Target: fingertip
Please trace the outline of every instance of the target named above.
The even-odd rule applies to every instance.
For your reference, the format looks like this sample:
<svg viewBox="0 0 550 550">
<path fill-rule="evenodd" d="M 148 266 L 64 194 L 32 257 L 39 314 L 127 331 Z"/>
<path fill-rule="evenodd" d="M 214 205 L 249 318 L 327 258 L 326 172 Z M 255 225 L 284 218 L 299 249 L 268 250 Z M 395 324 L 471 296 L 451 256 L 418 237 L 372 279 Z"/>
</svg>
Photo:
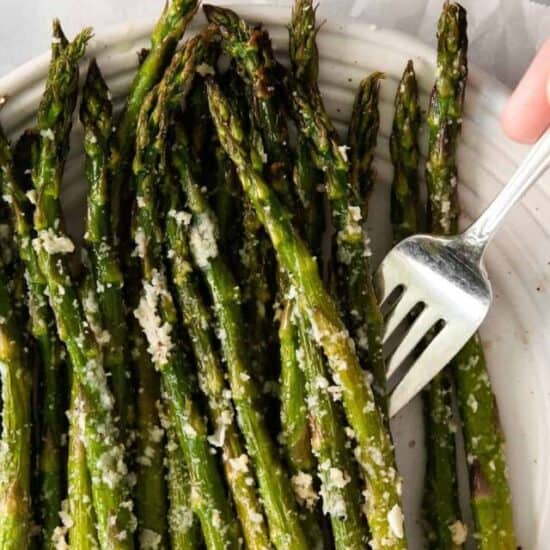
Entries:
<svg viewBox="0 0 550 550">
<path fill-rule="evenodd" d="M 505 132 L 511 139 L 523 143 L 533 143 L 538 139 L 550 124 L 550 40 L 547 40 L 537 54 L 515 90 L 509 99 L 501 115 L 501 123 Z"/>
</svg>

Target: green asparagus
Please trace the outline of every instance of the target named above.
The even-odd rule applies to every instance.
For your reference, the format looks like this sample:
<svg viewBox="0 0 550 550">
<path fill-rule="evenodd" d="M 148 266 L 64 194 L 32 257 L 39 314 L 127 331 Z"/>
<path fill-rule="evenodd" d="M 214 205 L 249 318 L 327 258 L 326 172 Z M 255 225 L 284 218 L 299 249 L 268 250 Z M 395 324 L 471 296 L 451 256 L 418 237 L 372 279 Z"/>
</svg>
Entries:
<svg viewBox="0 0 550 550">
<path fill-rule="evenodd" d="M 299 472 L 305 473 L 311 477 L 311 472 L 315 471 L 316 462 L 311 450 L 311 437 L 306 402 L 304 374 L 300 367 L 297 328 L 293 319 L 294 306 L 293 299 L 287 299 L 282 309 L 279 327 L 279 334 L 281 361 L 281 386 L 280 390 L 282 425 L 282 434 L 288 461 L 291 469 L 291 473 L 295 475 Z"/>
<path fill-rule="evenodd" d="M 504 450 L 504 436 L 498 420 L 498 410 L 491 387 L 480 338 L 477 335 L 470 340 L 453 361 L 459 407 L 463 424 L 465 446 L 470 477 L 471 502 L 474 515 L 475 529 L 474 537 L 480 549 L 486 550 L 493 549 L 514 550 L 517 546 L 513 518 L 511 494 L 507 476 L 506 461 Z"/>
<path fill-rule="evenodd" d="M 137 452 L 138 456 L 136 498 L 136 510 L 142 534 L 162 537 L 165 525 L 166 495 L 167 488 L 161 468 L 166 453 L 163 438 L 151 439 L 151 435 L 157 432 L 156 427 L 159 423 L 157 404 L 160 394 L 161 376 L 147 350 L 148 345 L 147 338 L 133 312 L 139 308 L 142 290 L 141 270 L 139 257 L 134 255 L 126 258 L 125 264 L 131 267 L 127 279 L 127 305 L 130 312 L 129 326 L 136 380 L 139 388 L 137 398 Z M 182 82 L 188 87 L 182 96 L 189 90 L 192 80 L 188 75 L 190 71 L 185 71 L 186 64 L 193 68 L 198 61 L 194 58 L 196 53 L 199 59 L 203 54 L 203 42 L 201 38 L 194 38 L 189 47 L 175 53 L 162 79 L 172 91 L 168 94 L 170 99 L 177 103 L 178 84 Z M 134 230 L 133 235 L 134 240 L 139 233 Z M 124 252 L 129 256 L 129 247 Z"/>
<path fill-rule="evenodd" d="M 223 47 L 232 58 L 246 83 L 244 97 L 245 109 L 249 110 L 251 141 L 255 146 L 255 165 L 266 177 L 289 205 L 294 202 L 290 186 L 290 173 L 288 161 L 290 155 L 288 129 L 273 76 L 272 56 L 263 54 L 269 47 L 269 41 L 262 29 L 253 29 L 233 11 L 216 6 L 204 5 L 203 9 L 209 21 L 217 25 L 223 40 Z M 244 223 L 243 246 L 241 250 L 242 283 L 244 310 L 250 327 L 256 326 L 254 344 L 256 351 L 252 357 L 252 367 L 258 362 L 264 379 L 269 383 L 274 378 L 268 374 L 273 370 L 267 358 L 274 337 L 266 313 L 274 302 L 275 284 L 270 285 L 267 274 L 273 261 L 271 248 L 254 211 L 245 197 L 243 209 Z M 294 419 L 295 426 L 302 424 L 303 431 L 307 432 L 306 419 Z M 288 375 L 296 382 L 301 378 L 300 372 Z M 282 363 L 282 367 L 291 368 L 293 363 Z"/>
<path fill-rule="evenodd" d="M 364 218 L 367 218 L 369 201 L 375 181 L 376 175 L 372 165 L 378 135 L 379 125 L 378 97 L 380 81 L 383 77 L 382 73 L 374 72 L 361 82 L 354 103 L 348 135 L 350 171 L 350 184 L 354 190 L 355 196 L 359 198 Z"/>
<path fill-rule="evenodd" d="M 391 440 L 384 426 L 383 418 L 376 408 L 373 395 L 356 356 L 353 343 L 339 316 L 336 306 L 323 286 L 316 263 L 290 222 L 291 214 L 280 202 L 274 192 L 251 166 L 250 154 L 246 152 L 242 127 L 214 80 L 208 79 L 209 104 L 220 140 L 236 166 L 242 186 L 256 209 L 257 214 L 269 234 L 281 265 L 290 275 L 292 284 L 296 287 L 297 302 L 303 314 L 310 319 L 315 340 L 323 348 L 333 372 L 341 385 L 347 418 L 357 438 L 356 458 L 366 473 L 369 497 L 366 509 L 374 544 L 381 544 L 383 540 L 389 548 L 405 548 L 406 544 L 400 500 L 400 481 L 395 467 Z"/>
<path fill-rule="evenodd" d="M 69 272 L 66 255 L 74 250 L 74 244 L 63 232 L 59 195 L 64 164 L 68 150 L 68 140 L 76 98 L 78 82 L 78 62 L 82 56 L 91 33 L 85 29 L 51 62 L 46 87 L 38 112 L 38 128 L 40 132 L 40 153 L 33 174 L 37 197 L 34 221 L 36 236 L 33 241 L 41 271 L 47 279 L 50 305 L 55 315 L 59 335 L 68 350 L 76 383 L 80 385 L 85 409 L 80 421 L 84 423 L 83 438 L 92 484 L 93 503 L 97 518 L 98 539 L 102 546 L 112 548 L 133 548 L 132 533 L 135 521 L 130 509 L 128 480 L 123 450 L 114 418 L 112 395 L 108 387 L 101 348 L 86 321 L 82 306 Z"/>
<path fill-rule="evenodd" d="M 102 319 L 102 331 L 98 339 L 104 345 L 105 367 L 110 374 L 118 421 L 122 439 L 126 443 L 134 414 L 128 383 L 129 373 L 126 350 L 127 332 L 125 317 L 123 289 L 124 282 L 119 260 L 114 248 L 113 235 L 109 213 L 109 191 L 110 179 L 108 169 L 112 128 L 112 107 L 107 86 L 96 62 L 93 59 L 89 66 L 80 108 L 80 117 L 84 130 L 84 147 L 86 155 L 86 173 L 89 184 L 87 225 L 84 237 L 84 244 L 91 264 L 98 304 Z"/>
<path fill-rule="evenodd" d="M 311 337 L 311 325 L 293 303 L 294 317 L 300 343 L 298 356 L 306 381 L 307 400 L 312 436 L 312 446 L 319 463 L 319 473 L 324 512 L 330 515 L 335 548 L 364 548 L 368 539 L 366 524 L 361 512 L 361 502 L 358 475 L 342 428 L 343 412 L 337 402 L 341 399 L 341 389 L 336 385 L 330 385 L 328 369 L 321 351 Z M 295 3 L 290 30 L 290 49 L 292 66 L 301 83 L 310 89 L 310 93 L 320 101 L 317 79 L 318 71 L 318 55 L 316 44 L 315 10 L 310 0 L 299 0 Z M 316 186 L 320 176 L 313 163 L 311 143 L 302 133 L 298 136 L 297 155 L 293 179 L 306 213 L 304 234 L 311 250 L 320 252 L 320 229 L 323 225 L 323 207 Z M 333 477 L 341 477 L 341 484 L 331 483 Z M 347 429 L 349 436 L 353 436 L 352 430 Z M 313 224 L 313 230 L 307 227 Z"/>
<path fill-rule="evenodd" d="M 368 353 L 368 361 L 366 365 L 373 374 L 373 387 L 379 407 L 385 413 L 386 406 L 385 383 L 385 365 L 382 346 L 383 319 L 379 309 L 371 278 L 369 238 L 365 227 L 360 202 L 355 190 L 349 183 L 349 164 L 345 146 L 339 146 L 334 129 L 320 100 L 314 106 L 299 84 L 287 76 L 287 85 L 292 108 L 292 113 L 297 122 L 298 128 L 313 144 L 314 158 L 318 168 L 324 173 L 326 190 L 331 210 L 332 222 L 336 232 L 336 250 L 337 280 L 341 282 L 344 308 L 348 315 L 353 337 L 361 358 Z"/>
<path fill-rule="evenodd" d="M 65 381 L 64 357 L 65 351 L 56 332 L 53 314 L 48 303 L 46 280 L 39 269 L 36 254 L 32 245 L 33 232 L 32 219 L 33 208 L 29 196 L 35 198 L 31 189 L 27 196 L 21 185 L 21 173 L 18 178 L 15 172 L 14 161 L 8 142 L 0 130 L 0 143 L 1 185 L 2 191 L 12 210 L 19 253 L 25 269 L 31 325 L 30 329 L 38 345 L 41 371 L 39 377 L 42 390 L 40 422 L 38 499 L 39 511 L 43 540 L 48 544 L 59 521 L 58 513 L 60 509 L 64 491 L 64 484 L 62 439 L 65 428 L 64 414 L 65 400 L 63 385 Z M 36 143 L 28 144 L 33 150 Z M 35 157 L 35 152 L 31 152 L 31 156 Z"/>
<path fill-rule="evenodd" d="M 163 100 L 160 93 L 169 95 L 172 75 L 180 83 L 182 88 L 189 90 L 202 43 L 200 37 L 189 41 L 179 55 L 182 70 L 173 71 L 179 61 L 174 60 L 166 75 L 163 88 L 154 88 L 147 97 L 139 116 L 136 149 L 133 168 L 137 183 L 137 202 L 140 206 L 136 211 L 135 218 L 134 239 L 142 270 L 143 284 L 139 306 L 134 312 L 141 325 L 149 344 L 148 351 L 161 375 L 167 398 L 170 418 L 176 429 L 186 460 L 192 482 L 192 506 L 200 521 L 207 546 L 211 548 L 238 547 L 239 529 L 207 438 L 207 428 L 193 396 L 194 391 L 189 361 L 177 332 L 177 312 L 173 297 L 169 289 L 163 262 L 163 239 L 156 206 L 156 184 L 160 183 L 158 169 L 162 156 L 157 149 L 161 120 L 157 119 L 155 105 Z"/>
<path fill-rule="evenodd" d="M 167 175 L 164 182 L 165 222 L 165 233 L 167 238 L 168 256 L 173 279 L 182 313 L 183 321 L 189 335 L 198 366 L 200 387 L 208 400 L 211 420 L 216 429 L 215 434 L 210 439 L 210 443 L 221 448 L 224 468 L 228 485 L 232 494 L 247 545 L 252 548 L 270 548 L 269 537 L 259 500 L 253 474 L 250 470 L 250 460 L 246 452 L 234 418 L 234 412 L 224 378 L 224 374 L 214 341 L 212 330 L 212 321 L 207 308 L 202 298 L 193 268 L 187 237 L 187 227 L 184 222 L 190 222 L 190 214 L 184 211 L 179 189 L 171 176 Z"/>
<path fill-rule="evenodd" d="M 259 29 L 252 29 L 231 10 L 208 5 L 203 8 L 209 21 L 218 24 L 226 50 L 241 68 L 249 87 L 249 101 L 253 115 L 251 119 L 251 131 L 255 164 L 259 173 L 263 173 L 288 206 L 293 205 L 294 199 L 289 185 L 291 172 L 288 161 L 290 156 L 288 130 L 273 74 L 274 65 L 268 37 Z M 283 432 L 286 436 L 287 454 L 291 464 L 294 458 L 298 460 L 292 467 L 297 472 L 305 463 L 314 464 L 314 458 L 311 454 L 309 429 L 306 416 L 299 412 L 304 409 L 305 383 L 303 375 L 293 355 L 292 345 L 296 346 L 297 342 L 292 337 L 286 338 L 283 331 L 281 373 L 281 400 Z M 256 276 L 266 288 L 265 279 L 255 266 L 269 262 L 269 254 L 265 249 L 266 238 L 260 231 L 261 225 L 254 210 L 246 199 L 244 208 L 245 224 L 245 247 L 242 256 L 250 265 L 248 271 Z M 279 293 L 284 294 L 285 279 L 282 275 L 279 284 Z M 289 326 L 288 330 L 292 331 L 293 327 Z M 242 298 L 247 299 L 246 293 Z"/>
<path fill-rule="evenodd" d="M 136 514 L 138 521 L 138 538 L 141 547 L 146 546 L 145 541 L 154 540 L 159 546 L 164 547 L 167 543 L 167 485 L 163 466 L 167 456 L 165 436 L 160 424 L 158 407 L 161 395 L 159 374 L 155 370 L 149 358 L 144 340 L 140 337 L 135 343 L 133 350 L 136 365 L 137 399 L 136 438 L 135 446 L 136 454 L 136 481 L 135 494 Z"/>
<path fill-rule="evenodd" d="M 22 299 L 11 295 L 8 289 L 9 285 L 4 269 L 4 264 L 0 261 L 0 352 L 2 404 L 2 429 L 0 443 L 0 547 L 10 550 L 25 548 L 30 544 L 31 518 L 31 426 L 32 418 L 31 405 L 32 379 L 28 355 L 25 351 L 20 328 L 15 313 L 15 302 Z"/>
<path fill-rule="evenodd" d="M 170 545 L 173 550 L 193 550 L 201 548 L 202 539 L 199 524 L 191 508 L 191 483 L 188 470 L 185 462 L 181 460 L 181 453 L 176 432 L 165 411 L 165 406 L 161 405 L 160 417 L 162 426 L 166 433 L 166 459 L 167 481 L 169 501 L 168 521 L 170 537 Z"/>
<path fill-rule="evenodd" d="M 488 549 L 493 548 L 511 549 L 516 547 L 509 486 L 507 481 L 502 432 L 498 423 L 498 414 L 491 388 L 479 336 L 475 336 L 459 353 L 452 363 L 452 367 L 464 432 L 465 449 L 469 460 L 471 499 L 476 531 L 474 535 L 480 548 Z M 438 77 L 431 97 L 428 118 L 430 141 L 426 174 L 429 192 L 429 211 L 431 228 L 435 233 L 452 234 L 457 232 L 459 208 L 456 185 L 456 167 L 455 154 L 458 137 L 460 132 L 467 72 L 467 52 L 466 11 L 456 3 L 446 3 L 443 9 L 438 28 Z"/>
<path fill-rule="evenodd" d="M 319 59 L 319 54 L 316 41 L 319 29 L 316 25 L 316 12 L 317 8 L 313 6 L 312 0 L 296 0 L 293 7 L 291 22 L 289 28 L 289 50 L 291 62 L 295 78 L 314 93 L 318 93 Z"/>
<path fill-rule="evenodd" d="M 236 13 L 226 8 L 205 4 L 202 9 L 210 22 L 216 24 L 223 39 L 223 48 L 237 63 L 252 90 L 251 98 L 252 108 L 258 128 L 261 132 L 268 162 L 264 172 L 278 193 L 290 201 L 289 170 L 288 164 L 289 152 L 288 130 L 273 76 L 274 63 L 268 40 L 263 30 L 250 28 Z"/>
<path fill-rule="evenodd" d="M 127 234 L 120 222 L 121 201 L 127 191 L 132 199 L 132 191 L 123 188 L 131 170 L 137 120 L 144 98 L 151 89 L 160 79 L 188 25 L 197 10 L 197 0 L 172 0 L 165 8 L 151 35 L 151 47 L 146 57 L 141 62 L 136 75 L 132 82 L 124 110 L 117 121 L 112 154 L 110 170 L 112 175 L 111 208 L 112 227 L 117 237 L 123 237 Z"/>
<path fill-rule="evenodd" d="M 54 542 L 65 536 L 64 532 L 68 530 L 68 540 L 69 546 L 84 550 L 94 550 L 99 548 L 95 524 L 96 520 L 92 503 L 91 481 L 86 462 L 86 452 L 83 441 L 83 434 L 79 420 L 84 413 L 85 407 L 82 394 L 73 378 L 71 393 L 71 402 L 69 412 L 70 423 L 69 427 L 68 458 L 67 468 L 68 472 L 68 509 L 61 519 L 68 523 L 59 527 L 53 539 Z"/>
<path fill-rule="evenodd" d="M 67 474 L 68 482 L 67 499 L 62 502 L 60 518 L 61 523 L 53 537 L 53 542 L 57 545 L 61 545 L 61 537 L 66 538 L 68 533 L 68 542 L 79 548 L 98 548 L 97 532 L 95 527 L 96 519 L 93 507 L 92 498 L 91 478 L 88 470 L 85 447 L 83 441 L 83 427 L 80 419 L 83 412 L 83 395 L 80 387 L 71 372 L 71 392 L 68 416 L 69 420 Z M 79 293 L 86 321 L 97 338 L 103 330 L 103 320 L 97 304 L 97 300 L 94 279 L 88 270 L 79 285 Z"/>
<path fill-rule="evenodd" d="M 456 172 L 455 155 L 456 143 L 461 127 L 460 121 L 466 78 L 466 22 L 463 9 L 455 4 L 445 3 L 438 27 L 438 44 L 437 77 L 431 97 L 427 119 L 429 131 L 429 147 L 426 168 L 426 178 L 428 190 L 428 229 L 434 233 L 447 235 L 457 231 L 458 213 L 456 198 Z M 426 513 L 429 524 L 428 541 L 432 548 L 462 548 L 465 536 L 456 537 L 457 526 L 461 525 L 456 472 L 456 452 L 455 443 L 456 422 L 452 410 L 453 377 L 448 368 L 433 379 L 426 391 L 424 400 L 426 423 L 427 455 L 427 473 L 425 503 Z M 462 536 L 465 530 L 457 529 Z"/>
<path fill-rule="evenodd" d="M 394 242 L 398 242 L 418 232 L 419 228 L 419 198 L 418 167 L 419 161 L 418 134 L 420 122 L 420 109 L 418 101 L 418 88 L 412 60 L 409 60 L 401 78 L 395 98 L 394 106 L 395 110 L 390 141 L 390 150 L 394 171 L 391 198 L 391 217 Z"/>
<path fill-rule="evenodd" d="M 94 278 L 97 303 L 101 315 L 100 328 L 96 333 L 96 339 L 104 345 L 105 367 L 110 372 L 117 415 L 122 441 L 129 446 L 129 430 L 133 425 L 134 405 L 130 397 L 128 379 L 127 330 L 123 291 L 124 283 L 118 257 L 114 251 L 110 217 L 108 212 L 109 188 L 108 160 L 112 127 L 112 108 L 107 87 L 96 63 L 92 60 L 84 88 L 80 114 L 85 134 L 86 168 L 89 184 L 87 229 L 85 235 L 85 244 Z M 166 493 L 163 468 L 164 456 L 164 442 L 158 419 L 157 404 L 160 397 L 160 383 L 157 375 L 147 358 L 142 341 L 138 338 L 134 345 L 137 392 L 136 447 L 136 481 L 135 498 L 139 542 L 154 539 L 161 544 L 166 544 Z M 93 294 L 88 301 L 95 302 L 96 298 Z"/>
<path fill-rule="evenodd" d="M 227 366 L 232 397 L 237 413 L 237 418 L 255 469 L 273 543 L 278 547 L 306 548 L 307 544 L 298 516 L 290 482 L 279 461 L 275 447 L 265 427 L 257 400 L 259 393 L 250 373 L 244 338 L 245 334 L 240 308 L 240 290 L 223 259 L 218 253 L 217 228 L 215 219 L 201 191 L 192 177 L 187 140 L 182 128 L 178 127 L 178 133 L 171 158 L 186 196 L 187 206 L 192 215 L 190 230 L 190 247 L 195 263 L 204 273 L 214 304 L 222 352 Z"/>
</svg>

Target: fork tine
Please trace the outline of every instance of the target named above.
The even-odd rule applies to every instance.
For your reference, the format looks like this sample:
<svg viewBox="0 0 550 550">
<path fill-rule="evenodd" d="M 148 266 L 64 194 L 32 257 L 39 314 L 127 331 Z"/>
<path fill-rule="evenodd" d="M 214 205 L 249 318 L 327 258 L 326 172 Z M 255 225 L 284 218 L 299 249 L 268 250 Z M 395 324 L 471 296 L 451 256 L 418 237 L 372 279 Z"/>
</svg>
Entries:
<svg viewBox="0 0 550 550">
<path fill-rule="evenodd" d="M 390 417 L 394 416 L 404 406 L 436 375 L 447 365 L 460 349 L 465 341 L 475 332 L 469 324 L 456 323 L 447 325 L 436 336 L 411 367 L 409 371 L 394 390 L 390 397 L 389 410 Z"/>
<path fill-rule="evenodd" d="M 397 303 L 387 316 L 385 323 L 385 329 L 383 339 L 383 343 L 385 343 L 395 330 L 410 312 L 416 304 L 420 302 L 419 298 L 412 292 L 405 289 L 402 295 Z"/>
<path fill-rule="evenodd" d="M 408 331 L 392 354 L 388 362 L 387 369 L 387 378 L 391 377 L 397 369 L 426 335 L 427 333 L 441 317 L 435 309 L 428 306 L 420 313 L 419 317 L 415 319 Z"/>
<path fill-rule="evenodd" d="M 374 284 L 376 293 L 380 304 L 383 304 L 392 293 L 401 283 L 398 276 L 399 270 L 395 268 L 395 266 L 392 267 L 391 262 L 389 257 L 386 257 L 382 262 L 376 271 L 374 277 Z"/>
</svg>

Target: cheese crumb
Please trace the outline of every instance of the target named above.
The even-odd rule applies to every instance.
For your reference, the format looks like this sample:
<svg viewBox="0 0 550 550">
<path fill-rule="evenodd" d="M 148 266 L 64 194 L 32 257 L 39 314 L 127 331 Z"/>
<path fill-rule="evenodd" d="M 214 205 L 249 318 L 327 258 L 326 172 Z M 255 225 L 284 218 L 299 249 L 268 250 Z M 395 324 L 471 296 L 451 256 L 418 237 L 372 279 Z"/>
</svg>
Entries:
<svg viewBox="0 0 550 550">
<path fill-rule="evenodd" d="M 52 141 L 56 138 L 55 137 L 54 133 L 51 128 L 47 128 L 49 129 L 41 130 L 40 132 L 40 136 L 45 139 L 48 139 Z"/>
<path fill-rule="evenodd" d="M 346 518 L 346 504 L 341 491 L 350 481 L 350 477 L 341 470 L 330 466 L 330 462 L 327 461 L 319 465 L 320 471 L 320 475 L 322 482 L 320 493 L 323 500 L 323 512 L 334 517 L 342 518 Z"/>
<path fill-rule="evenodd" d="M 478 403 L 476 399 L 473 394 L 470 394 L 468 398 L 467 403 L 468 407 L 472 410 L 473 413 L 476 413 L 478 409 Z"/>
<path fill-rule="evenodd" d="M 294 491 L 299 502 L 310 510 L 314 507 L 318 497 L 313 487 L 313 479 L 311 475 L 301 471 L 299 471 L 296 475 L 292 476 L 291 483 Z"/>
<path fill-rule="evenodd" d="M 215 72 L 214 68 L 210 65 L 204 62 L 199 64 L 196 67 L 196 72 L 203 77 L 210 75 L 215 76 Z"/>
<path fill-rule="evenodd" d="M 399 505 L 395 504 L 390 511 L 387 516 L 388 522 L 391 530 L 395 537 L 402 539 L 404 535 L 404 527 L 403 529 L 404 517 L 402 511 Z"/>
<path fill-rule="evenodd" d="M 26 192 L 26 195 L 29 201 L 32 205 L 36 205 L 37 203 L 37 193 L 35 189 L 33 189 Z"/>
<path fill-rule="evenodd" d="M 338 149 L 341 155 L 346 162 L 348 161 L 348 157 L 347 152 L 350 148 L 350 147 L 346 145 L 341 145 L 343 146 L 339 146 Z"/>
<path fill-rule="evenodd" d="M 42 249 L 46 251 L 49 254 L 65 254 L 74 252 L 75 247 L 72 241 L 67 236 L 56 234 L 52 228 L 39 231 L 37 237 L 33 241 L 33 247 L 38 252 Z"/>
<path fill-rule="evenodd" d="M 147 242 L 147 238 L 142 228 L 138 228 L 135 233 L 134 242 L 135 240 L 135 249 L 133 255 L 144 259 L 146 248 Z"/>
<path fill-rule="evenodd" d="M 229 463 L 234 472 L 239 472 L 244 473 L 248 472 L 248 464 L 249 460 L 247 455 L 243 453 L 238 458 L 229 459 Z"/>
<path fill-rule="evenodd" d="M 457 545 L 463 545 L 466 540 L 468 532 L 467 526 L 459 520 L 457 520 L 449 527 L 453 543 Z"/>
<path fill-rule="evenodd" d="M 143 288 L 143 293 L 138 306 L 134 312 L 135 316 L 139 322 L 146 336 L 149 345 L 148 349 L 153 361 L 157 366 L 161 366 L 166 363 L 174 345 L 171 338 L 172 326 L 166 322 L 163 323 L 157 311 L 158 302 L 169 293 L 166 288 L 166 283 L 163 276 L 158 270 L 154 270 L 151 278 L 151 282 L 144 281 Z"/>
<path fill-rule="evenodd" d="M 209 214 L 203 213 L 192 227 L 190 233 L 190 243 L 195 261 L 199 267 L 204 268 L 208 266 L 210 258 L 215 258 L 218 254 L 215 226 Z"/>
<path fill-rule="evenodd" d="M 158 533 L 149 529 L 143 529 L 140 533 L 139 538 L 140 548 L 143 550 L 156 550 L 160 548 L 162 540 L 162 536 Z"/>
<path fill-rule="evenodd" d="M 263 515 L 257 511 L 251 510 L 249 513 L 250 518 L 253 523 L 259 524 L 263 522 Z"/>
</svg>

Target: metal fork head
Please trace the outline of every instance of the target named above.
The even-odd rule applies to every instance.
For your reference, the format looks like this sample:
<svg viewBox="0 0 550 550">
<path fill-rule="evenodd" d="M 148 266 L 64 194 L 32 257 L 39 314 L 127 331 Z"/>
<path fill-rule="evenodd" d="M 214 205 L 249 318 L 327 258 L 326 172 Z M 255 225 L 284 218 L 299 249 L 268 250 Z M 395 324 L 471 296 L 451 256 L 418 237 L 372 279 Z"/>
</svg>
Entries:
<svg viewBox="0 0 550 550">
<path fill-rule="evenodd" d="M 394 247 L 381 263 L 375 275 L 375 286 L 383 309 L 390 297 L 400 291 L 399 297 L 386 317 L 384 343 L 410 319 L 412 310 L 423 309 L 406 330 L 405 335 L 389 358 L 387 374 L 388 380 L 412 353 L 413 359 L 411 367 L 392 392 L 390 399 L 390 416 L 394 415 L 418 393 L 435 375 L 443 369 L 475 332 L 487 314 L 492 298 L 491 286 L 478 253 L 472 249 L 461 235 L 453 238 L 418 235 L 403 241 Z M 419 351 L 420 344 L 426 344 L 423 350 Z M 439 330 L 430 330 L 437 326 Z"/>
</svg>

